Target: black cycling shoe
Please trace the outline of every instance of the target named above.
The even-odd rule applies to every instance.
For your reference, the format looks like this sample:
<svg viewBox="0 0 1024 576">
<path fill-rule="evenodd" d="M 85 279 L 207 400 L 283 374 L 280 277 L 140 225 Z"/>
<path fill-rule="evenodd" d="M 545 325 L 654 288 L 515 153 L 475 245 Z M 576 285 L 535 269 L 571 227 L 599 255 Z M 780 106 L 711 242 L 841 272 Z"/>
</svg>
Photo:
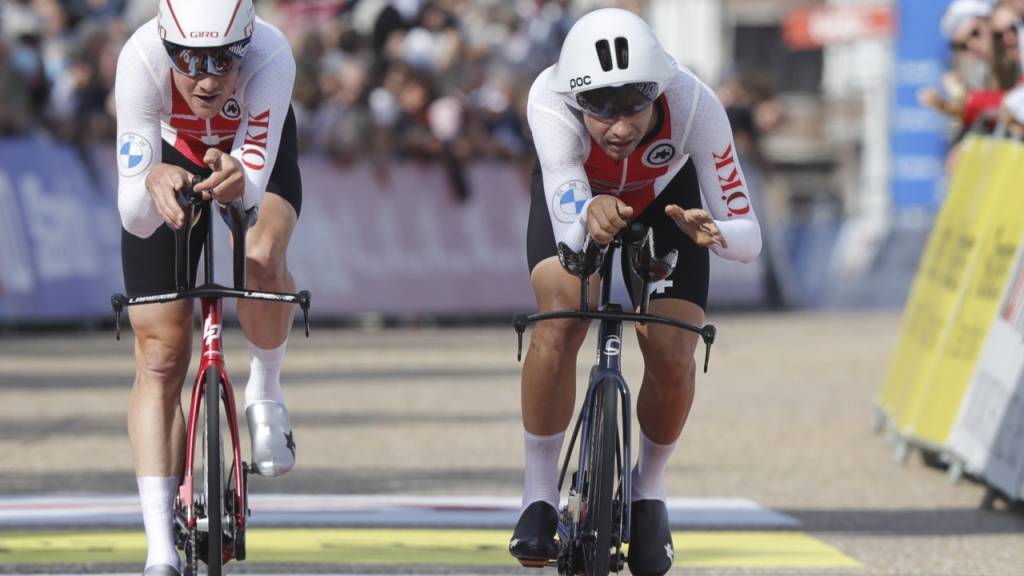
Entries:
<svg viewBox="0 0 1024 576">
<path fill-rule="evenodd" d="M 640 500 L 632 502 L 630 542 L 628 553 L 628 563 L 631 573 L 635 576 L 661 576 L 669 571 L 675 557 L 666 503 L 659 500 Z"/>
<path fill-rule="evenodd" d="M 516 525 L 509 547 L 510 552 L 523 566 L 532 567 L 542 567 L 547 565 L 549 560 L 558 558 L 558 546 L 555 536 L 557 529 L 558 515 L 556 509 L 546 502 L 539 501 L 531 504 L 523 511 Z"/>
</svg>

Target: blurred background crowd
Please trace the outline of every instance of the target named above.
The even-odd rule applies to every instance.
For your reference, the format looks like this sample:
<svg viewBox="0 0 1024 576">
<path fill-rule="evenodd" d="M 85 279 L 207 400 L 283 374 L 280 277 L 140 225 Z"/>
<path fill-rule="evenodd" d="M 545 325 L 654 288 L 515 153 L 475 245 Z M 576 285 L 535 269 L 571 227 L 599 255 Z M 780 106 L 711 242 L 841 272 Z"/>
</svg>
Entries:
<svg viewBox="0 0 1024 576">
<path fill-rule="evenodd" d="M 593 7 L 612 4 L 642 12 L 645 1 L 596 2 L 561 0 L 257 0 L 257 13 L 283 30 L 292 43 L 297 65 L 293 102 L 299 123 L 301 147 L 345 164 L 363 156 L 438 159 L 453 165 L 470 158 L 531 159 L 530 137 L 525 118 L 526 95 L 535 76 L 557 59 L 561 42 L 577 16 Z M 154 15 L 156 3 L 151 0 L 0 0 L 0 91 L 0 136 L 43 131 L 82 147 L 114 141 L 113 88 L 118 51 L 132 31 Z M 740 82 L 734 77 L 722 93 L 733 108 L 736 125 L 745 143 L 754 143 L 758 124 L 775 124 L 778 114 L 753 114 L 751 100 L 771 99 L 771 84 L 764 81 Z"/>
<path fill-rule="evenodd" d="M 954 132 L 952 139 L 954 144 L 971 129 L 990 133 L 1000 124 L 1009 126 L 1017 132 L 1024 123 L 1024 90 L 1018 88 L 1021 78 L 1021 54 L 1020 29 L 1024 15 L 1024 0 L 954 0 L 947 8 L 940 25 L 941 32 L 949 43 L 950 55 L 950 68 L 942 77 L 941 85 L 923 88 L 918 95 L 922 104 L 940 112 L 948 117 Z"/>
</svg>

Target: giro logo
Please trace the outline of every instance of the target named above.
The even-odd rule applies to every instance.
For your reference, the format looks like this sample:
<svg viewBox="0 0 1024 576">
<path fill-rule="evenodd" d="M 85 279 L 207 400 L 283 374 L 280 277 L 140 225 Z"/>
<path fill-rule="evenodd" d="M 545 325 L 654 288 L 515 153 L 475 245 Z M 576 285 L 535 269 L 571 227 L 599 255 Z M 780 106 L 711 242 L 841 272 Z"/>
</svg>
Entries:
<svg viewBox="0 0 1024 576">
<path fill-rule="evenodd" d="M 620 354 L 621 348 L 621 339 L 617 336 L 611 336 L 605 341 L 604 352 L 605 354 L 611 356 L 616 356 Z"/>
<path fill-rule="evenodd" d="M 266 153 L 270 119 L 270 110 L 268 109 L 256 116 L 249 114 L 245 140 L 243 144 L 241 158 L 244 165 L 252 170 L 262 170 L 266 165 Z"/>
<path fill-rule="evenodd" d="M 591 85 L 592 81 L 591 76 L 587 75 L 582 77 L 570 78 L 570 90 L 581 87 Z"/>
<path fill-rule="evenodd" d="M 189 33 L 190 38 L 198 39 L 201 38 L 220 38 L 220 32 L 216 31 L 194 31 Z"/>
<path fill-rule="evenodd" d="M 213 341 L 219 339 L 221 334 L 221 324 L 213 324 L 209 318 L 207 318 L 204 323 L 204 328 L 203 332 L 204 334 L 203 339 L 206 346 L 212 346 Z"/>
<path fill-rule="evenodd" d="M 669 163 L 676 156 L 676 149 L 673 143 L 669 140 L 662 140 L 651 143 L 642 158 L 642 163 L 649 168 L 659 168 Z"/>
<path fill-rule="evenodd" d="M 735 158 L 733 147 L 731 143 L 721 154 L 713 154 L 715 162 L 715 167 L 721 188 L 721 200 L 726 204 L 729 217 L 743 215 L 749 213 L 751 209 L 749 198 L 743 189 L 743 182 Z"/>
</svg>

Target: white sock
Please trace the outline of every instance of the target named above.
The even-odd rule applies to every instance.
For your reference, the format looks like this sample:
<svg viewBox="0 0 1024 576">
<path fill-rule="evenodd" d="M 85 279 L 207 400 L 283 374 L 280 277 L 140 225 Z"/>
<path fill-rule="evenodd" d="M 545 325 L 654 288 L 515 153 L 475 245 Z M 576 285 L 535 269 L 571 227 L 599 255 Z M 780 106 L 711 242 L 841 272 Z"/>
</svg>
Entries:
<svg viewBox="0 0 1024 576">
<path fill-rule="evenodd" d="M 665 501 L 667 494 L 665 479 L 665 469 L 677 442 L 665 445 L 654 443 L 641 431 L 641 437 L 640 456 L 637 464 L 632 473 L 632 500 L 658 500 Z"/>
<path fill-rule="evenodd" d="M 535 502 L 542 501 L 548 502 L 557 510 L 559 501 L 558 484 L 558 461 L 565 433 L 563 432 L 547 436 L 534 435 L 524 430 L 525 458 L 523 509 Z"/>
<path fill-rule="evenodd" d="M 287 344 L 287 339 L 279 346 L 269 350 L 262 349 L 247 341 L 248 348 L 251 355 L 250 375 L 245 390 L 245 407 L 259 401 L 269 400 L 283 404 L 284 398 L 280 382 L 280 373 Z"/>
<path fill-rule="evenodd" d="M 146 568 L 161 564 L 166 564 L 180 570 L 180 559 L 175 548 L 173 524 L 174 504 L 178 481 L 178 477 L 136 477 L 143 515 L 147 546 Z"/>
</svg>

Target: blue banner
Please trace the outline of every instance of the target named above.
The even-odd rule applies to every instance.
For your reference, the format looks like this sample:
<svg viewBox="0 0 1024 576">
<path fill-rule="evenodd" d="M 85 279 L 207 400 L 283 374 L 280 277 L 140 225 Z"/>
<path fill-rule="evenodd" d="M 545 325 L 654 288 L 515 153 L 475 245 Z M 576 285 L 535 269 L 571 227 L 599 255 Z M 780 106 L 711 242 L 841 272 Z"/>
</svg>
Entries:
<svg viewBox="0 0 1024 576">
<path fill-rule="evenodd" d="M 48 321 L 73 321 L 109 314 L 110 294 L 121 290 L 120 227 L 113 193 L 109 186 L 101 185 L 97 175 L 89 172 L 81 156 L 69 146 L 48 141 L 24 138 L 0 140 L 0 320 L 7 322 Z"/>
<path fill-rule="evenodd" d="M 947 121 L 938 113 L 919 104 L 917 98 L 918 92 L 925 87 L 941 88 L 941 78 L 947 67 L 948 53 L 947 44 L 939 29 L 939 23 L 949 3 L 944 1 L 897 0 L 897 26 L 894 69 L 894 101 L 891 126 L 892 155 L 891 178 L 892 199 L 895 216 L 922 209 L 936 213 L 941 203 L 941 188 L 945 175 L 944 161 L 948 146 Z"/>
</svg>

